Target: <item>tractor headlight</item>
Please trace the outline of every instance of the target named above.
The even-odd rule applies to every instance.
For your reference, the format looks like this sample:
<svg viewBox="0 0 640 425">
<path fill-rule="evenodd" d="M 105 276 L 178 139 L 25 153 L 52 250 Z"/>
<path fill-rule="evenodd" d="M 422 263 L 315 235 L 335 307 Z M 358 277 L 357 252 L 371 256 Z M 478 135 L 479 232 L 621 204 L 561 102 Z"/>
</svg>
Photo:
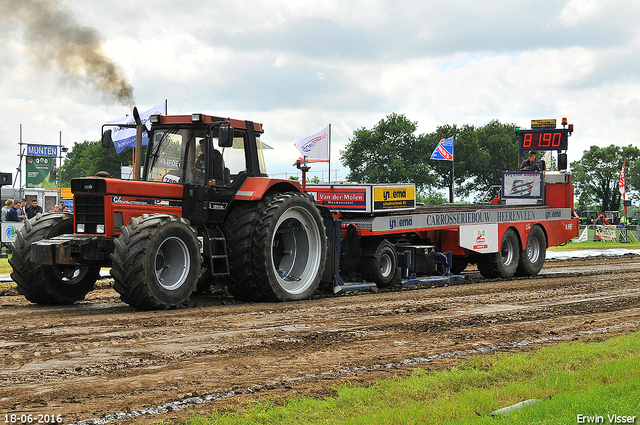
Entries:
<svg viewBox="0 0 640 425">
<path fill-rule="evenodd" d="M 96 227 L 96 233 L 99 233 L 104 234 L 105 232 L 105 225 L 103 224 L 97 224 Z"/>
<path fill-rule="evenodd" d="M 84 233 L 85 231 L 85 224 L 83 223 L 78 223 L 76 229 L 77 233 Z"/>
</svg>

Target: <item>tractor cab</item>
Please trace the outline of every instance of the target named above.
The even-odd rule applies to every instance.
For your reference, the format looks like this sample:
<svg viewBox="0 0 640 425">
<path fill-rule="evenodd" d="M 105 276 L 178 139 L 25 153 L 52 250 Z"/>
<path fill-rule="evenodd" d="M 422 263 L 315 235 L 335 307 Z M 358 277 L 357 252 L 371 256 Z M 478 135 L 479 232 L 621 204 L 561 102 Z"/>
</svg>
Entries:
<svg viewBox="0 0 640 425">
<path fill-rule="evenodd" d="M 183 198 L 183 217 L 188 218 L 194 226 L 222 222 L 231 203 L 247 177 L 262 177 L 267 175 L 262 149 L 271 148 L 260 141 L 261 125 L 246 121 L 232 120 L 200 114 L 193 114 L 189 116 L 170 116 L 154 115 L 150 117 L 151 126 L 145 161 L 146 166 L 141 174 L 141 180 L 181 185 L 185 187 Z"/>
<path fill-rule="evenodd" d="M 183 123 L 167 122 L 169 117 L 151 116 L 152 125 L 145 162 L 146 166 L 142 175 L 142 181 L 159 181 L 178 184 L 226 186 L 233 186 L 235 181 L 248 173 L 252 175 L 262 175 L 267 173 L 262 150 L 266 145 L 260 142 L 259 135 L 255 137 L 255 154 L 257 161 L 248 161 L 248 144 L 254 144 L 247 138 L 248 132 L 230 127 L 227 120 L 214 121 L 215 118 L 208 117 L 210 122 L 205 124 L 200 114 L 193 114 L 198 117 L 195 122 Z M 253 166 L 257 165 L 257 169 L 250 169 Z"/>
</svg>

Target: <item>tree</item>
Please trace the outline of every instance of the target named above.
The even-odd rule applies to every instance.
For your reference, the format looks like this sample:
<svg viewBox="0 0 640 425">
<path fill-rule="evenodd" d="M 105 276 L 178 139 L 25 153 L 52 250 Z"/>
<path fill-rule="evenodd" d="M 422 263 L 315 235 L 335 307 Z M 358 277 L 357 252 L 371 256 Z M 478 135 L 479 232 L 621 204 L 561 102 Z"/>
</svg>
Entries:
<svg viewBox="0 0 640 425">
<path fill-rule="evenodd" d="M 502 172 L 517 170 L 519 166 L 518 137 L 515 132 L 515 124 L 504 124 L 495 119 L 480 128 L 476 129 L 476 134 L 478 150 L 475 154 L 471 151 L 467 157 L 469 181 L 461 188 L 466 195 L 472 191 L 479 191 L 484 192 L 488 190 L 494 185 L 500 185 L 502 181 Z"/>
<path fill-rule="evenodd" d="M 68 186 L 72 178 L 91 176 L 100 171 L 107 171 L 111 177 L 119 178 L 121 174 L 121 165 L 132 165 L 132 149 L 128 148 L 119 154 L 116 154 L 114 147 L 104 149 L 99 141 L 94 142 L 88 141 L 80 143 L 76 142 L 72 148 L 67 154 L 64 165 L 61 168 L 61 177 L 62 186 Z"/>
<path fill-rule="evenodd" d="M 414 183 L 418 192 L 424 191 L 434 183 L 435 179 L 427 163 L 431 151 L 428 152 L 423 140 L 415 135 L 417 123 L 409 121 L 405 116 L 393 113 L 382 120 L 371 129 L 361 128 L 354 131 L 354 136 L 349 141 L 342 155 L 341 163 L 351 170 L 346 177 L 349 181 L 365 183 Z"/>
<path fill-rule="evenodd" d="M 612 145 L 604 148 L 592 145 L 589 150 L 584 152 L 581 160 L 570 163 L 576 192 L 579 199 L 579 205 L 586 205 L 595 204 L 600 206 L 603 211 L 616 211 L 620 209 L 621 197 L 618 186 L 623 160 L 626 160 L 627 165 L 633 164 L 632 169 L 637 169 L 635 164 L 640 156 L 640 149 L 631 145 L 624 147 Z M 627 190 L 632 189 L 637 182 L 638 177 L 627 178 Z"/>
</svg>

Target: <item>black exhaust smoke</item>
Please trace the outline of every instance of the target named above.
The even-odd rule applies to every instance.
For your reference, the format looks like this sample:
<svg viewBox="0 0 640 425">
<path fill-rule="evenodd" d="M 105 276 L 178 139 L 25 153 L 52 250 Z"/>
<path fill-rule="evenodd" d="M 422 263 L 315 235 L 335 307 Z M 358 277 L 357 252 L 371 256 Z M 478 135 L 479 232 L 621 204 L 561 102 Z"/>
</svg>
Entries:
<svg viewBox="0 0 640 425">
<path fill-rule="evenodd" d="M 128 107 L 134 107 L 133 87 L 127 82 L 117 64 L 103 52 L 101 38 L 97 30 L 91 27 L 81 26 L 73 16 L 70 10 L 65 9 L 55 0 L 0 0 L 0 31 L 5 36 L 12 31 L 22 29 L 27 52 L 34 57 L 38 66 L 43 70 L 55 65 L 63 72 L 64 76 L 72 82 L 79 79 L 88 83 L 110 100 L 114 100 Z"/>
</svg>

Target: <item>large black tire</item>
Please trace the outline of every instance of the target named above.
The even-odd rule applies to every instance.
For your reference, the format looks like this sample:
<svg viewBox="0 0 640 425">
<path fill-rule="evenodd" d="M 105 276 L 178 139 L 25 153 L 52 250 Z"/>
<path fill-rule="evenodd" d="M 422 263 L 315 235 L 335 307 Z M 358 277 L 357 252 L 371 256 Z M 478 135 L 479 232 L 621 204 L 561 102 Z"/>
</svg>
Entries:
<svg viewBox="0 0 640 425">
<path fill-rule="evenodd" d="M 261 299 L 262 293 L 253 273 L 252 252 L 253 234 L 261 216 L 267 205 L 266 199 L 258 202 L 236 202 L 231 205 L 221 229 L 226 241 L 230 272 L 230 278 L 226 281 L 228 292 L 236 298 L 242 301 L 257 301 Z"/>
<path fill-rule="evenodd" d="M 365 248 L 362 256 L 360 260 L 359 269 L 362 278 L 368 281 L 374 282 L 380 288 L 388 287 L 393 281 L 397 266 L 397 255 L 395 247 L 389 241 L 383 240 L 380 244 L 375 246 L 370 249 Z"/>
<path fill-rule="evenodd" d="M 526 247 L 520 252 L 519 264 L 516 272 L 516 276 L 536 276 L 542 268 L 545 262 L 547 241 L 544 233 L 540 226 L 534 226 L 531 229 L 527 238 Z"/>
<path fill-rule="evenodd" d="M 484 254 L 479 256 L 477 264 L 478 269 L 483 277 L 488 278 L 509 278 L 514 276 L 518 266 L 520 254 L 520 245 L 518 236 L 516 232 L 513 228 L 509 228 L 504 234 L 501 243 L 500 252 L 489 254 Z"/>
<path fill-rule="evenodd" d="M 461 273 L 465 270 L 469 263 L 469 257 L 461 256 L 453 256 L 452 259 L 452 266 L 450 270 L 451 274 L 457 275 Z"/>
<path fill-rule="evenodd" d="M 278 195 L 273 199 L 264 212 L 254 233 L 254 239 L 252 244 L 254 275 L 265 300 L 276 301 L 289 301 L 309 298 L 317 288 L 325 268 L 327 244 L 325 228 L 319 211 L 310 199 L 298 193 L 291 192 Z"/>
<path fill-rule="evenodd" d="M 188 221 L 178 216 L 163 214 L 144 215 L 132 218 L 128 224 L 122 228 L 122 233 L 114 242 L 114 250 L 111 255 L 112 263 L 112 276 L 114 280 L 114 288 L 120 295 L 122 300 L 136 309 L 147 310 L 163 309 L 178 306 L 188 301 L 191 294 L 195 291 L 199 276 L 202 260 L 199 243 L 195 230 L 191 228 Z"/>
<path fill-rule="evenodd" d="M 99 279 L 100 266 L 90 266 L 42 265 L 29 262 L 32 244 L 39 240 L 52 238 L 60 235 L 73 233 L 73 215 L 66 213 L 47 213 L 37 215 L 26 222 L 22 230 L 18 233 L 13 249 L 13 256 L 8 260 L 13 269 L 11 276 L 17 286 L 18 291 L 28 300 L 34 303 L 45 304 L 69 304 L 84 299 L 87 293 L 93 290 L 95 282 Z"/>
</svg>

